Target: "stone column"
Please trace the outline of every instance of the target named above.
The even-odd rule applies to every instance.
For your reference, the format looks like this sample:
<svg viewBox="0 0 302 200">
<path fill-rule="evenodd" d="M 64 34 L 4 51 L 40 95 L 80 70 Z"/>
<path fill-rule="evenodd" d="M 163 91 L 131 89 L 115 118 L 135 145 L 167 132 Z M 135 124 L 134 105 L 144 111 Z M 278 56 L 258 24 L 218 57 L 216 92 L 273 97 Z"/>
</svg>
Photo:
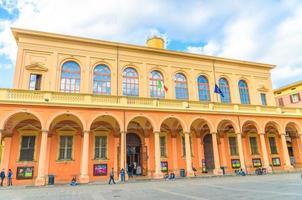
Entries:
<svg viewBox="0 0 302 200">
<path fill-rule="evenodd" d="M 177 152 L 178 154 L 177 147 L 177 143 L 176 139 L 177 139 L 175 135 L 173 138 L 172 136 L 172 144 L 173 160 L 173 169 L 174 173 L 178 173 L 179 169 L 178 171 L 178 161 Z"/>
<path fill-rule="evenodd" d="M 185 147 L 186 159 L 187 175 L 187 176 L 192 177 L 190 176 L 194 176 L 194 174 L 192 168 L 192 163 L 190 141 L 190 132 L 186 132 L 184 133 L 185 137 Z"/>
<path fill-rule="evenodd" d="M 213 172 L 214 174 L 218 175 L 222 175 L 222 172 L 220 166 L 220 160 L 218 147 L 217 140 L 217 134 L 218 133 L 214 132 L 212 134 L 211 132 L 212 140 L 213 152 L 214 160 L 215 168 Z"/>
<path fill-rule="evenodd" d="M 0 129 L 0 147 L 2 145 L 2 141 L 3 129 Z M 1 155 L 0 154 L 0 156 L 1 156 Z"/>
<path fill-rule="evenodd" d="M 5 173 L 7 174 L 9 166 L 9 164 L 11 149 L 12 138 L 10 135 L 9 137 L 5 137 L 4 139 L 4 143 L 3 156 L 1 162 L 0 170 L 1 169 L 2 171 L 3 167 L 5 169 Z"/>
<path fill-rule="evenodd" d="M 290 169 L 293 168 L 293 167 L 290 162 L 290 159 L 287 145 L 286 140 L 286 136 L 285 138 L 286 134 L 285 133 L 281 133 L 280 135 L 281 139 L 281 143 L 283 154 L 283 156 L 285 164 L 284 168 L 286 169 Z"/>
<path fill-rule="evenodd" d="M 262 151 L 263 163 L 263 167 L 267 169 L 268 172 L 271 172 L 272 170 L 269 163 L 268 152 L 266 146 L 265 137 L 265 133 L 260 133 L 260 143 Z"/>
<path fill-rule="evenodd" d="M 243 149 L 242 142 L 242 137 L 241 133 L 236 133 L 237 140 L 238 152 L 239 154 L 241 167 L 243 171 L 246 171 L 245 161 Z"/>
<path fill-rule="evenodd" d="M 83 134 L 82 149 L 81 169 L 80 173 L 80 177 L 79 179 L 80 183 L 88 183 L 89 181 L 88 171 L 88 167 L 89 149 L 89 135 L 90 131 L 88 130 L 84 130 Z"/>
<path fill-rule="evenodd" d="M 126 133 L 125 131 L 121 131 L 120 134 L 120 169 L 122 169 L 122 167 L 125 171 L 125 160 L 126 154 L 125 156 L 126 152 Z"/>
<path fill-rule="evenodd" d="M 46 179 L 45 174 L 46 159 L 47 155 L 47 144 L 48 134 L 48 130 L 42 130 L 41 137 L 40 151 L 39 155 L 38 172 L 37 177 L 35 181 L 35 185 L 38 186 L 46 185 L 45 184 Z"/>
<path fill-rule="evenodd" d="M 154 145 L 155 167 L 155 172 L 154 177 L 157 178 L 161 178 L 162 176 L 160 164 L 160 145 L 159 136 L 160 132 L 159 131 L 155 131 L 157 132 L 154 132 Z"/>
</svg>

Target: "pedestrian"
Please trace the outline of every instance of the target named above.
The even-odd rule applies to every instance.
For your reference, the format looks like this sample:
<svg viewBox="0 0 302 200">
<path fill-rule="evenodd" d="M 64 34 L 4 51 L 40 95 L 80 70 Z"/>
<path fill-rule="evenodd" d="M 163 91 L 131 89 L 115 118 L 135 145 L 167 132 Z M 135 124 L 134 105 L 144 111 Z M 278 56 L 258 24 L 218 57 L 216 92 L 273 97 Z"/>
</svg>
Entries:
<svg viewBox="0 0 302 200">
<path fill-rule="evenodd" d="M 77 181 L 75 176 L 74 175 L 71 181 L 70 186 L 74 186 L 78 185 Z"/>
<path fill-rule="evenodd" d="M 114 169 L 112 168 L 110 173 L 110 177 L 108 185 L 109 183 L 110 185 L 112 180 L 114 184 L 116 184 L 114 180 Z"/>
<path fill-rule="evenodd" d="M 11 169 L 10 170 L 9 168 L 7 177 L 8 179 L 8 186 L 12 186 L 12 179 L 13 173 Z"/>
<path fill-rule="evenodd" d="M 5 172 L 3 168 L 0 174 L 1 182 L 1 186 L 3 186 L 3 184 L 5 177 Z"/>
<path fill-rule="evenodd" d="M 122 168 L 120 172 L 121 182 L 125 182 L 125 170 Z"/>
</svg>

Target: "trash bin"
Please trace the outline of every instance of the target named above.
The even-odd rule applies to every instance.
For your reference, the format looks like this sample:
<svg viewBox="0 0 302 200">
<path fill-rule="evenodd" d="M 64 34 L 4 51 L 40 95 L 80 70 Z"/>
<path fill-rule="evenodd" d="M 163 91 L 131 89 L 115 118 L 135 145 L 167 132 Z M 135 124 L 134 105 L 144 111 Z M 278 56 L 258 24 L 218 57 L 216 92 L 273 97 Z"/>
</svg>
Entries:
<svg viewBox="0 0 302 200">
<path fill-rule="evenodd" d="M 223 166 L 220 167 L 222 171 L 223 176 L 224 174 L 225 176 L 225 167 Z"/>
<path fill-rule="evenodd" d="M 185 177 L 186 176 L 185 173 L 185 169 L 180 169 L 180 177 Z"/>
<path fill-rule="evenodd" d="M 54 185 L 55 178 L 54 175 L 49 175 L 48 178 L 48 185 Z"/>
</svg>

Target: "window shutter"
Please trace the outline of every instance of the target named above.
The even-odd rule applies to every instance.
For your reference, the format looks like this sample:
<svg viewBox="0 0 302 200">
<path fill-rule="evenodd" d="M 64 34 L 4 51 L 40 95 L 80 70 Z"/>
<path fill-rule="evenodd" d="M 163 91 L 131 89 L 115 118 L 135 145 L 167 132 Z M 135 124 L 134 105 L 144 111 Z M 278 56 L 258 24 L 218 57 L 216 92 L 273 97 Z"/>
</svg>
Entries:
<svg viewBox="0 0 302 200">
<path fill-rule="evenodd" d="M 293 99 L 291 94 L 290 97 L 290 102 L 293 103 Z"/>
<path fill-rule="evenodd" d="M 298 100 L 301 101 L 300 93 L 296 93 L 298 94 Z"/>
</svg>

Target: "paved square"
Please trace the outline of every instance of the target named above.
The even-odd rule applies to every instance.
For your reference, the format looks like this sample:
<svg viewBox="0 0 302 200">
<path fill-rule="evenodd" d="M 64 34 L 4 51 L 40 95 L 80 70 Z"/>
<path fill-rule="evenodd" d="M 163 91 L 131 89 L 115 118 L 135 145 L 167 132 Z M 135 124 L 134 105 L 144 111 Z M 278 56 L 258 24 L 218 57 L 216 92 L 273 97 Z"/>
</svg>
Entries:
<svg viewBox="0 0 302 200">
<path fill-rule="evenodd" d="M 234 177 L 222 177 L 183 179 L 174 181 L 140 181 L 123 184 L 112 185 L 96 184 L 83 185 L 74 187 L 68 186 L 49 186 L 40 188 L 32 187 L 22 187 L 0 188 L 0 199 L 5 200 L 81 200 L 126 199 L 133 200 L 137 199 L 141 200 L 156 199 L 172 199 L 176 200 L 181 199 L 222 200 L 236 200 L 241 199 L 258 200 L 262 199 L 281 200 L 287 200 L 302 199 L 302 182 L 301 175 L 297 173 L 295 174 L 284 174 L 260 176 Z"/>
</svg>

